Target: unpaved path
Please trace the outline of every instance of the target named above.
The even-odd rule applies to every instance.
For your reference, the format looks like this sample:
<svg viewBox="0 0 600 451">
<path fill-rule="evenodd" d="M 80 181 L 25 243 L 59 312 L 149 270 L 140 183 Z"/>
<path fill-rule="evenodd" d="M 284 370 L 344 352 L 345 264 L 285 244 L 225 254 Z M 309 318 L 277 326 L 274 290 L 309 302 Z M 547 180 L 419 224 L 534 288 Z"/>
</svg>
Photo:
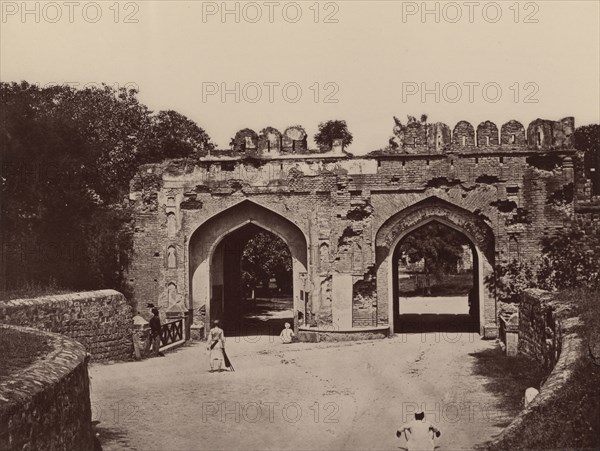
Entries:
<svg viewBox="0 0 600 451">
<path fill-rule="evenodd" d="M 430 333 L 401 335 L 385 340 L 355 343 L 281 344 L 277 337 L 229 338 L 227 344 L 228 353 L 236 368 L 235 372 L 209 373 L 205 345 L 199 343 L 179 349 L 163 358 L 110 365 L 94 365 L 90 368 L 94 419 L 99 421 L 100 439 L 105 450 L 135 449 L 142 450 L 328 449 L 339 450 L 398 449 L 406 443 L 395 438 L 395 432 L 400 424 L 412 418 L 415 408 L 422 407 L 443 432 L 438 444 L 448 450 L 470 449 L 500 432 L 499 423 L 506 423 L 507 418 L 498 416 L 501 401 L 485 388 L 486 380 L 474 374 L 475 356 L 471 355 L 497 346 L 494 342 L 482 341 L 477 334 L 453 334 Z"/>
</svg>

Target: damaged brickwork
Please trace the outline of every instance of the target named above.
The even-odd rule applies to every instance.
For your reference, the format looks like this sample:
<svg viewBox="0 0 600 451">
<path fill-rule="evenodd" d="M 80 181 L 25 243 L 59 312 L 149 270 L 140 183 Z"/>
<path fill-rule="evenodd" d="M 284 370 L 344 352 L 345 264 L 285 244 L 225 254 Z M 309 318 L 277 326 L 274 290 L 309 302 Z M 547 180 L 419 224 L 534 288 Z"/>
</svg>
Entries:
<svg viewBox="0 0 600 451">
<path fill-rule="evenodd" d="M 331 327 L 335 330 L 348 332 L 385 327 L 393 328 L 398 304 L 394 299 L 393 261 L 398 242 L 411 231 L 431 221 L 438 221 L 463 233 L 473 245 L 479 280 L 475 298 L 479 305 L 480 332 L 488 338 L 497 335 L 496 295 L 483 285 L 484 277 L 493 275 L 494 264 L 518 255 L 539 255 L 542 236 L 551 234 L 576 220 L 593 223 L 597 214 L 589 202 L 584 208 L 580 201 L 590 183 L 582 181 L 576 152 L 570 144 L 575 122 L 570 117 L 559 121 L 535 120 L 527 128 L 513 119 L 500 126 L 485 120 L 476 127 L 464 120 L 452 127 L 442 123 L 428 124 L 425 115 L 419 121 L 411 116 L 406 124 L 396 118 L 390 145 L 357 158 L 339 149 L 328 151 L 307 149 L 306 131 L 300 126 L 289 127 L 282 133 L 269 126 L 257 133 L 246 128 L 235 135 L 231 149 L 200 156 L 193 166 L 178 160 L 143 167 L 132 182 L 130 197 L 135 209 L 134 260 L 129 273 L 136 303 L 154 302 L 166 309 L 175 304 L 194 311 L 194 321 L 208 321 L 226 313 L 222 310 L 233 279 L 227 275 L 239 265 L 223 252 L 235 231 L 251 224 L 280 235 L 292 250 L 295 327 Z"/>
</svg>

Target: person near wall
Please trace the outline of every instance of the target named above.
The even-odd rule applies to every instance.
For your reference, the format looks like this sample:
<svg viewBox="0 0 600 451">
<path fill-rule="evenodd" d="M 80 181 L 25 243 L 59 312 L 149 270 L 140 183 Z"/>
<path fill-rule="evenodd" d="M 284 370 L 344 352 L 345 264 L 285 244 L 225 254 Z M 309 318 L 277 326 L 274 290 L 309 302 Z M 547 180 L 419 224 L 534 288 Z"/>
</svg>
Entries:
<svg viewBox="0 0 600 451">
<path fill-rule="evenodd" d="M 223 329 L 221 329 L 219 320 L 215 320 L 212 327 L 209 332 L 207 350 L 209 351 L 210 365 L 210 372 L 221 371 L 224 360 L 224 350 L 225 338 Z"/>
<path fill-rule="evenodd" d="M 291 327 L 290 323 L 286 322 L 284 325 L 285 328 L 281 331 L 280 337 L 281 337 L 283 343 L 286 344 L 292 343 L 293 339 L 295 335 Z"/>
<path fill-rule="evenodd" d="M 152 308 L 153 317 L 149 320 L 150 330 L 150 334 L 146 346 L 145 354 L 148 355 L 152 347 L 153 355 L 156 357 L 165 355 L 160 351 L 161 331 L 162 328 L 160 320 L 158 308 Z"/>
</svg>

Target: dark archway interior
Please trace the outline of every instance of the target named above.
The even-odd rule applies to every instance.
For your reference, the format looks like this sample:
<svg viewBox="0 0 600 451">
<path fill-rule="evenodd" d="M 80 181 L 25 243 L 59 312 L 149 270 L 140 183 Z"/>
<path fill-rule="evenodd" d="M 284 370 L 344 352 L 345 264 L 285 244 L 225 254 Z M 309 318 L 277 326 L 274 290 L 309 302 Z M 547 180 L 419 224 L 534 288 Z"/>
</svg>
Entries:
<svg viewBox="0 0 600 451">
<path fill-rule="evenodd" d="M 398 333 L 443 332 L 479 332 L 479 269 L 478 255 L 472 242 L 462 233 L 438 221 L 431 221 L 412 231 L 399 242 L 394 250 L 392 263 L 393 279 L 393 298 L 394 330 Z"/>
<path fill-rule="evenodd" d="M 221 321 L 227 336 L 278 335 L 284 327 L 284 323 L 288 322 L 293 326 L 293 283 L 291 253 L 286 243 L 278 236 L 253 223 L 249 223 L 226 236 L 218 245 L 213 256 L 212 273 L 211 307 L 212 317 Z"/>
</svg>

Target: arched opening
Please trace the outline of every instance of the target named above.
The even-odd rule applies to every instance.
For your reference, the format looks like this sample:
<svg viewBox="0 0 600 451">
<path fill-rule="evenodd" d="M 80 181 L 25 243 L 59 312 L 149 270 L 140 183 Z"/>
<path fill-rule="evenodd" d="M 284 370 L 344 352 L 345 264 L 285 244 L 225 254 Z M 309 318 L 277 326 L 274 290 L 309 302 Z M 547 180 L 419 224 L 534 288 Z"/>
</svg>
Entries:
<svg viewBox="0 0 600 451">
<path fill-rule="evenodd" d="M 190 238 L 188 250 L 190 306 L 193 311 L 195 324 L 205 324 L 205 333 L 212 320 L 221 319 L 227 332 L 240 334 L 249 333 L 264 333 L 265 330 L 252 332 L 248 322 L 241 323 L 235 318 L 245 321 L 244 315 L 251 314 L 259 316 L 260 305 L 253 310 L 251 305 L 245 305 L 246 297 L 252 298 L 252 287 L 246 286 L 242 279 L 243 273 L 242 257 L 248 243 L 260 234 L 272 241 L 274 235 L 280 244 L 284 243 L 291 259 L 291 280 L 280 280 L 283 295 L 287 294 L 287 300 L 282 299 L 277 308 L 263 319 L 280 319 L 282 324 L 287 317 L 296 329 L 305 315 L 304 305 L 310 291 L 310 286 L 307 275 L 308 254 L 306 237 L 298 226 L 279 214 L 253 202 L 245 200 L 213 216 L 201 224 L 194 232 Z M 263 294 L 275 293 L 279 295 L 277 279 L 270 285 Z M 258 293 L 255 288 L 255 298 Z M 264 250 L 258 254 L 268 252 Z"/>
<path fill-rule="evenodd" d="M 248 223 L 225 236 L 218 244 L 212 256 L 211 277 L 212 296 L 210 301 L 211 305 L 212 318 L 221 320 L 227 336 L 278 335 L 286 322 L 294 325 L 292 261 L 290 249 L 282 238 L 253 223 Z"/>
<path fill-rule="evenodd" d="M 394 330 L 401 333 L 434 331 L 479 332 L 479 310 L 477 266 L 477 254 L 474 244 L 461 232 L 437 220 L 432 220 L 421 225 L 403 236 L 396 245 L 392 254 L 392 264 L 393 274 L 392 287 L 394 307 L 393 312 Z"/>
<path fill-rule="evenodd" d="M 400 324 L 400 313 L 398 277 L 399 278 L 398 264 L 402 247 L 400 243 L 412 232 L 432 222 L 436 222 L 452 229 L 464 236 L 471 251 L 472 261 L 473 286 L 470 292 L 470 319 L 468 328 L 474 332 L 478 328 L 478 332 L 486 338 L 495 338 L 498 334 L 495 297 L 490 287 L 483 282 L 493 275 L 495 252 L 495 239 L 493 231 L 485 217 L 465 209 L 448 201 L 432 196 L 399 211 L 387 219 L 378 230 L 376 236 L 376 260 L 378 311 L 378 323 L 388 324 L 392 333 L 407 331 L 407 324 Z M 456 325 L 441 322 L 438 327 L 447 327 L 449 331 L 456 331 Z M 419 323 L 417 327 L 424 327 Z"/>
</svg>

